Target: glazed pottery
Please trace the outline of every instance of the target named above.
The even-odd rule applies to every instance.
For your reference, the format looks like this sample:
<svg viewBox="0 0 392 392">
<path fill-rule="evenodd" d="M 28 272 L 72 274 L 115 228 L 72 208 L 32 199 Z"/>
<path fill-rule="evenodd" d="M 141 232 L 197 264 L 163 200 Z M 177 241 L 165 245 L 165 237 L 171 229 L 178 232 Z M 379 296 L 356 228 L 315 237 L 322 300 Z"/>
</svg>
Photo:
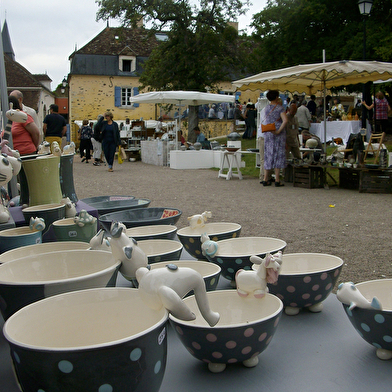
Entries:
<svg viewBox="0 0 392 392">
<path fill-rule="evenodd" d="M 29 256 L 37 255 L 45 253 L 49 253 L 58 251 L 62 251 L 82 249 L 86 250 L 90 247 L 86 242 L 70 241 L 65 242 L 50 242 L 24 246 L 10 250 L 0 255 L 0 263 L 5 263 L 17 259 Z"/>
<path fill-rule="evenodd" d="M 51 224 L 55 221 L 61 219 L 65 217 L 66 209 L 66 205 L 61 203 L 50 203 L 52 204 L 37 205 L 24 208 L 22 211 L 26 223 L 29 224 L 31 217 L 35 218 L 36 217 L 44 219 L 45 225 L 45 229 L 43 230 L 43 234 L 49 230 Z"/>
<path fill-rule="evenodd" d="M 25 307 L 8 319 L 4 326 L 4 334 L 11 348 L 11 357 L 19 383 L 25 392 L 49 391 L 95 391 L 99 392 L 120 391 L 139 391 L 158 392 L 165 372 L 167 352 L 167 311 L 163 308 L 158 311 L 151 310 L 143 303 L 136 289 L 124 288 L 102 288 L 71 292 L 48 298 Z"/>
<path fill-rule="evenodd" d="M 381 279 L 357 283 L 358 284 L 348 283 L 340 284 L 337 293 L 337 298 L 342 302 L 346 313 L 351 323 L 360 336 L 367 342 L 376 348 L 376 354 L 378 358 L 385 360 L 392 359 L 392 279 Z M 345 285 L 349 295 L 343 295 L 342 291 Z"/>
<path fill-rule="evenodd" d="M 94 208 L 98 211 L 99 215 L 103 215 L 119 211 L 132 209 L 135 208 L 139 208 L 148 207 L 151 202 L 149 199 L 141 198 L 135 198 L 132 196 L 129 198 L 125 198 L 120 196 L 116 196 L 110 197 L 103 196 L 101 201 L 98 197 L 93 198 L 83 199 L 84 202 Z"/>
<path fill-rule="evenodd" d="M 96 218 L 94 218 L 94 222 L 81 226 L 74 222 L 74 218 L 59 219 L 52 223 L 53 230 L 57 241 L 79 241 L 88 242 L 94 237 L 97 232 L 97 227 Z"/>
<path fill-rule="evenodd" d="M 60 203 L 62 197 L 62 193 L 60 183 L 60 176 L 59 172 L 60 164 L 60 156 L 44 156 L 33 159 L 29 159 L 23 160 L 23 168 L 27 179 L 29 195 L 29 206 L 56 203 Z"/>
<path fill-rule="evenodd" d="M 219 372 L 224 370 L 227 364 L 242 362 L 245 366 L 250 367 L 256 366 L 258 362 L 258 355 L 267 348 L 277 328 L 283 308 L 282 302 L 275 296 L 268 294 L 262 299 L 257 299 L 253 297 L 242 298 L 233 290 L 208 291 L 207 296 L 212 309 L 220 314 L 220 320 L 212 329 L 201 316 L 194 295 L 184 299 L 185 304 L 196 314 L 196 319 L 191 321 L 182 321 L 170 315 L 170 322 L 184 346 L 194 357 L 208 364 L 209 369 L 213 372 Z"/>
<path fill-rule="evenodd" d="M 194 228 L 189 227 L 182 228 L 177 231 L 177 235 L 187 252 L 196 259 L 207 260 L 206 256 L 202 254 L 201 243 L 201 235 L 205 233 L 209 236 L 211 240 L 216 241 L 232 238 L 240 237 L 241 225 L 236 223 L 222 222 L 210 222 L 212 223 L 207 223 L 203 226 L 197 226 Z"/>
<path fill-rule="evenodd" d="M 134 196 L 116 195 L 107 195 L 105 196 L 98 196 L 81 199 L 81 201 L 82 201 L 87 204 L 90 205 L 97 203 L 101 203 L 110 201 L 125 200 L 130 200 L 135 198 Z"/>
<path fill-rule="evenodd" d="M 37 244 L 42 242 L 42 231 L 35 230 L 31 230 L 28 226 L 21 226 L 23 227 L 18 227 L 4 230 L 0 231 L 0 253 L 3 253 L 12 249 L 18 248 L 26 245 L 30 245 Z"/>
<path fill-rule="evenodd" d="M 127 236 L 133 238 L 137 241 L 143 240 L 160 239 L 167 239 L 174 240 L 177 232 L 177 227 L 173 225 L 151 225 L 147 226 L 140 226 L 127 229 L 126 232 Z"/>
<path fill-rule="evenodd" d="M 65 155 L 61 155 L 60 160 L 60 185 L 62 193 L 62 198 L 68 197 L 72 202 L 77 203 L 78 199 L 75 191 L 73 174 L 73 170 L 74 154 L 69 154 Z"/>
<path fill-rule="evenodd" d="M 10 261 L 0 265 L 0 295 L 2 299 L 0 308 L 5 320 L 19 309 L 33 302 L 61 293 L 83 289 L 99 287 L 114 286 L 115 284 L 120 262 L 111 258 L 108 252 L 88 250 L 68 250 L 34 255 Z"/>
<path fill-rule="evenodd" d="M 155 239 L 151 240 L 146 240 L 138 241 L 138 245 L 147 256 L 149 264 L 157 262 L 174 260 L 178 260 L 180 259 L 183 246 L 180 242 L 172 240 L 160 239 Z"/>
<path fill-rule="evenodd" d="M 153 207 L 155 208 L 145 208 L 129 209 L 102 215 L 101 215 L 99 219 L 101 226 L 108 232 L 112 223 L 113 222 L 122 222 L 127 228 L 139 226 L 170 224 L 175 225 L 180 218 L 182 213 L 179 209 L 171 208 Z"/>
<path fill-rule="evenodd" d="M 224 240 L 216 241 L 217 247 L 216 253 L 211 255 L 206 254 L 208 260 L 217 264 L 222 268 L 221 276 L 232 281 L 232 285 L 235 286 L 235 275 L 238 270 L 242 269 L 247 270 L 251 270 L 253 265 L 249 258 L 253 255 L 261 257 L 265 257 L 268 253 L 273 254 L 284 250 L 287 245 L 285 241 L 276 238 L 266 237 L 241 237 L 239 238 L 233 238 Z"/>
<path fill-rule="evenodd" d="M 282 300 L 285 307 L 285 313 L 289 315 L 294 315 L 298 313 L 302 307 L 314 312 L 320 312 L 323 307 L 322 303 L 332 291 L 341 271 L 343 264 L 343 260 L 339 257 L 327 254 L 309 253 L 298 253 L 296 254 L 284 254 L 282 258 L 283 260 L 277 283 L 272 284 L 268 284 L 269 292 L 276 295 Z"/>
</svg>

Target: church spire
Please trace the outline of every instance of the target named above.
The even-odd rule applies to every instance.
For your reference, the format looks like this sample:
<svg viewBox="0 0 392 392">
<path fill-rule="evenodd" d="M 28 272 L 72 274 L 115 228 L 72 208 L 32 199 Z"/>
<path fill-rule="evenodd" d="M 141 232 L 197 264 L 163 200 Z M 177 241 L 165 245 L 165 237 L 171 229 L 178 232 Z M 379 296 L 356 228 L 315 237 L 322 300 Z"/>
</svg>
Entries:
<svg viewBox="0 0 392 392">
<path fill-rule="evenodd" d="M 12 46 L 7 23 L 6 20 L 3 25 L 2 34 L 3 50 L 4 54 L 7 54 L 14 62 L 15 60 L 15 54 Z"/>
</svg>

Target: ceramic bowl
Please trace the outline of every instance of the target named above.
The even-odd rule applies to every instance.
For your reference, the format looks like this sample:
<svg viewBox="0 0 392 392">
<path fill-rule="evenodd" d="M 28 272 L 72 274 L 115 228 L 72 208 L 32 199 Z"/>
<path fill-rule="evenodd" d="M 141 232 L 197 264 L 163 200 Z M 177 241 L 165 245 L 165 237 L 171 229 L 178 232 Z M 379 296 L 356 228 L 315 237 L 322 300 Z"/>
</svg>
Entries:
<svg viewBox="0 0 392 392">
<path fill-rule="evenodd" d="M 147 256 L 148 258 L 148 263 L 150 264 L 158 262 L 165 261 L 179 260 L 182 252 L 183 246 L 180 242 L 172 240 L 158 239 L 152 240 L 146 240 L 138 241 L 138 245 Z"/>
<path fill-rule="evenodd" d="M 273 254 L 279 251 L 283 252 L 287 244 L 285 241 L 279 239 L 267 237 L 242 237 L 238 238 L 233 238 L 225 240 L 217 241 L 218 249 L 214 257 L 209 256 L 207 255 L 208 260 L 217 264 L 222 268 L 221 276 L 231 281 L 233 286 L 235 286 L 235 275 L 238 270 L 242 269 L 247 270 L 251 270 L 253 265 L 250 260 L 250 258 L 253 254 L 264 258 L 267 253 Z"/>
<path fill-rule="evenodd" d="M 0 231 L 0 253 L 3 253 L 12 249 L 18 248 L 26 245 L 30 245 L 37 244 L 42 242 L 42 231 L 30 230 L 29 226 L 21 226 L 23 227 L 18 227 L 4 230 Z"/>
<path fill-rule="evenodd" d="M 182 321 L 170 315 L 170 322 L 184 346 L 194 357 L 208 364 L 209 369 L 214 372 L 219 372 L 225 369 L 226 364 L 241 362 L 246 366 L 251 367 L 256 366 L 258 362 L 258 355 L 265 350 L 271 341 L 280 319 L 283 308 L 282 302 L 275 296 L 268 294 L 262 299 L 257 299 L 253 297 L 241 298 L 235 290 L 219 290 L 207 292 L 210 308 L 220 314 L 220 320 L 214 327 L 210 327 L 201 316 L 194 295 L 183 300 L 196 315 L 196 319 L 192 321 Z"/>
<path fill-rule="evenodd" d="M 108 214 L 101 215 L 99 219 L 101 224 L 106 231 L 110 231 L 111 222 L 121 222 L 128 228 L 139 226 L 168 224 L 175 225 L 180 218 L 182 213 L 180 210 L 172 208 L 166 208 L 157 207 L 153 208 L 141 208 L 128 210 L 124 210 Z"/>
<path fill-rule="evenodd" d="M 130 228 L 126 230 L 126 234 L 130 237 L 134 238 L 136 241 L 152 239 L 167 239 L 174 240 L 177 232 L 177 227 L 173 225 L 151 225 L 147 226 L 141 226 Z"/>
<path fill-rule="evenodd" d="M 236 223 L 220 222 L 212 222 L 206 224 L 202 227 L 197 226 L 194 230 L 189 226 L 178 230 L 177 235 L 186 250 L 189 254 L 197 259 L 203 260 L 207 260 L 207 257 L 202 254 L 200 237 L 201 239 L 201 234 L 206 233 L 212 241 L 217 241 L 232 238 L 240 237 L 241 225 Z"/>
<path fill-rule="evenodd" d="M 111 286 L 115 285 L 120 262 L 112 259 L 110 254 L 104 251 L 82 250 L 68 250 L 35 255 L 14 260 L 0 265 L 0 295 L 2 299 L 0 309 L 5 320 L 22 307 L 34 302 L 56 294 L 90 288 Z"/>
<path fill-rule="evenodd" d="M 72 241 L 66 242 L 52 242 L 42 243 L 31 245 L 21 247 L 10 250 L 0 255 L 0 264 L 3 263 L 24 257 L 59 251 L 76 250 L 88 249 L 90 245 L 86 242 Z"/>
<path fill-rule="evenodd" d="M 45 222 L 45 228 L 42 233 L 46 233 L 52 223 L 57 220 L 61 219 L 65 217 L 66 208 L 65 204 L 55 203 L 47 204 L 37 205 L 29 207 L 24 208 L 22 211 L 26 224 L 28 225 L 31 217 L 36 218 L 43 218 Z"/>
<path fill-rule="evenodd" d="M 150 310 L 141 300 L 136 289 L 126 288 L 102 288 L 72 292 L 45 299 L 25 307 L 8 319 L 4 326 L 4 334 L 9 343 L 11 356 L 20 385 L 24 391 L 95 391 L 99 392 L 118 391 L 145 391 L 158 392 L 165 372 L 167 352 L 167 311 L 163 308 L 158 311 Z"/>
<path fill-rule="evenodd" d="M 92 198 L 82 199 L 82 201 L 94 208 L 98 211 L 99 215 L 102 215 L 110 213 L 127 209 L 140 208 L 144 207 L 148 207 L 151 202 L 149 199 L 140 198 L 140 199 L 131 196 L 127 198 L 123 196 L 103 196 L 101 197 L 96 197 Z"/>
<path fill-rule="evenodd" d="M 97 232 L 97 225 L 96 221 L 91 224 L 86 224 L 81 227 L 74 222 L 74 218 L 59 219 L 52 223 L 53 230 L 57 241 L 78 241 L 89 242 L 93 236 L 94 237 Z"/>
<path fill-rule="evenodd" d="M 294 315 L 298 313 L 302 307 L 314 312 L 318 312 L 322 310 L 323 306 L 322 302 L 326 299 L 333 289 L 343 266 L 343 260 L 339 257 L 327 254 L 309 253 L 299 253 L 297 254 L 284 254 L 282 258 L 282 265 L 278 280 L 275 284 L 268 284 L 269 292 L 276 295 L 283 301 L 285 308 L 285 313 L 289 315 Z"/>
<path fill-rule="evenodd" d="M 355 329 L 364 340 L 376 348 L 376 353 L 378 358 L 385 360 L 392 358 L 392 279 L 381 279 L 379 280 L 367 281 L 355 284 L 355 286 L 360 293 L 370 304 L 375 296 L 381 305 L 381 310 L 373 308 L 369 305 L 367 308 L 359 307 L 350 308 L 350 304 L 342 304 L 351 323 Z"/>
</svg>

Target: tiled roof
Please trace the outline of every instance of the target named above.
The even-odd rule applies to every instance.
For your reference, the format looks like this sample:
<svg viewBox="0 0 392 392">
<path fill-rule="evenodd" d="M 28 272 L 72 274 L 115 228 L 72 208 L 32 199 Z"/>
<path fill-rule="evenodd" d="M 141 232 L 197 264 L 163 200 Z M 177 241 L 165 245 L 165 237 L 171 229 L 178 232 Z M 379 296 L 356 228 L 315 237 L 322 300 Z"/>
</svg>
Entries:
<svg viewBox="0 0 392 392">
<path fill-rule="evenodd" d="M 79 54 L 104 55 L 116 55 L 123 54 L 144 57 L 148 57 L 153 49 L 158 45 L 158 41 L 154 35 L 149 36 L 149 31 L 143 28 L 135 28 L 133 29 L 117 27 L 107 27 L 102 31 L 88 43 L 80 49 L 69 56 L 70 60 L 76 53 Z"/>
<path fill-rule="evenodd" d="M 37 80 L 42 81 L 52 81 L 52 79 L 46 74 L 33 74 L 33 75 Z"/>
</svg>

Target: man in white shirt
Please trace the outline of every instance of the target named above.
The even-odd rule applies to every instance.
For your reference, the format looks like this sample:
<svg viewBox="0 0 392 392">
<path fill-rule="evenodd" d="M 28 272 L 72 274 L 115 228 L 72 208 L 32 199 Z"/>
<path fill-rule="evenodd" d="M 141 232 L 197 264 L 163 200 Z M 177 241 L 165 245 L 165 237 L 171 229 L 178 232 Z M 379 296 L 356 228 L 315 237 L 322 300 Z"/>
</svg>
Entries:
<svg viewBox="0 0 392 392">
<path fill-rule="evenodd" d="M 14 96 L 18 99 L 19 103 L 22 108 L 22 112 L 23 111 L 32 117 L 36 126 L 38 127 L 39 131 L 39 144 L 41 144 L 43 140 L 43 132 L 42 128 L 39 123 L 37 114 L 35 110 L 34 109 L 23 104 L 23 95 L 21 91 L 17 90 L 13 90 L 10 94 L 10 96 Z"/>
<path fill-rule="evenodd" d="M 306 106 L 306 102 L 307 101 L 303 100 L 300 107 L 298 107 L 297 111 L 296 116 L 298 120 L 299 127 L 306 130 L 309 130 L 311 122 L 311 114 L 309 110 Z"/>
</svg>

